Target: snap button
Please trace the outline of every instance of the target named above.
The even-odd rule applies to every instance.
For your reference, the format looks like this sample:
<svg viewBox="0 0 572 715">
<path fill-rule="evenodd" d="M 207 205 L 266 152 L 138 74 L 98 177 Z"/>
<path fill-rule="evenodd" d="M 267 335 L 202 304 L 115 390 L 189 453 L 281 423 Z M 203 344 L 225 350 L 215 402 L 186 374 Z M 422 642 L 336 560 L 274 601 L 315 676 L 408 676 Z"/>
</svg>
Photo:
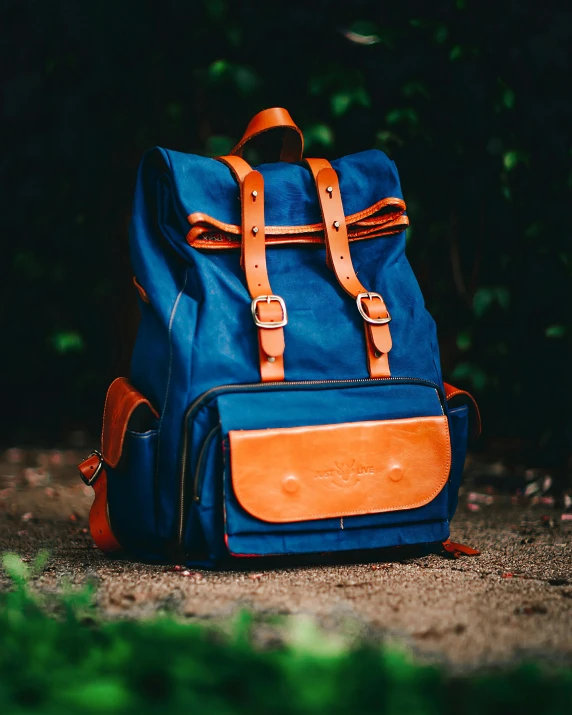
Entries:
<svg viewBox="0 0 572 715">
<path fill-rule="evenodd" d="M 286 493 L 293 494 L 297 492 L 299 488 L 299 481 L 297 477 L 293 476 L 288 476 L 283 479 L 282 488 Z"/>
<path fill-rule="evenodd" d="M 403 477 L 403 472 L 402 468 L 398 465 L 393 465 L 389 470 L 388 474 L 390 479 L 394 482 L 400 481 Z"/>
</svg>

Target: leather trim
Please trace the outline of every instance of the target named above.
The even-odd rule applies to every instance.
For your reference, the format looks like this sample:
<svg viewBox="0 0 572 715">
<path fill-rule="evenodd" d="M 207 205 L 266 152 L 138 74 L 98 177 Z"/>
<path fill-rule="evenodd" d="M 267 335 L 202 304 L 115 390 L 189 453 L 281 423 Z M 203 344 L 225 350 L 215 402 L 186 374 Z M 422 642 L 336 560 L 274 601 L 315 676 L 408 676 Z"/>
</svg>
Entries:
<svg viewBox="0 0 572 715">
<path fill-rule="evenodd" d="M 129 383 L 125 377 L 120 377 L 113 381 L 108 390 L 105 403 L 101 441 L 101 450 L 104 461 L 112 467 L 116 467 L 121 459 L 125 435 L 130 420 L 135 410 L 142 405 L 146 406 L 156 419 L 160 417 L 149 401 Z"/>
<path fill-rule="evenodd" d="M 471 409 L 470 412 L 473 418 L 472 420 L 471 431 L 473 438 L 478 438 L 482 431 L 482 424 L 480 412 L 477 402 L 469 392 L 457 388 L 447 383 L 443 383 L 444 387 L 445 395 L 447 402 L 454 401 L 457 397 L 461 403 L 468 404 Z"/>
<path fill-rule="evenodd" d="M 451 451 L 447 417 L 435 416 L 381 421 L 260 430 L 229 432 L 231 477 L 235 494 L 240 504 L 248 513 L 265 522 L 284 523 L 410 509 L 426 505 L 442 490 L 448 480 L 451 462 Z"/>
<path fill-rule="evenodd" d="M 146 303 L 150 303 L 149 297 L 148 296 L 145 290 L 140 284 L 137 280 L 135 276 L 133 276 L 133 282 L 136 289 L 142 301 Z"/>
<path fill-rule="evenodd" d="M 404 214 L 406 207 L 404 200 L 393 197 L 387 197 L 360 212 L 346 216 L 346 223 L 348 227 L 354 224 L 367 226 L 371 228 L 373 224 L 383 225 L 399 221 L 403 227 L 409 226 L 409 220 Z M 193 228 L 198 225 L 202 227 L 211 227 L 230 234 L 241 236 L 241 226 L 220 221 L 209 215 L 201 212 L 194 212 L 186 218 L 192 227 L 187 236 L 187 240 L 191 245 L 194 239 Z M 267 236 L 281 236 L 284 240 L 302 234 L 323 233 L 324 227 L 323 223 L 301 225 L 271 226 L 265 226 Z M 397 211 L 382 213 L 377 218 L 375 214 L 393 206 Z"/>
<path fill-rule="evenodd" d="M 108 553 L 120 550 L 121 547 L 114 534 L 109 519 L 107 495 L 107 473 L 104 467 L 100 473 L 93 485 L 94 493 L 94 501 L 91 508 L 89 516 L 89 524 L 92 537 L 97 547 L 105 553 Z M 91 477 L 99 462 L 99 457 L 93 456 L 82 462 L 78 467 L 83 474 L 87 478 Z"/>
</svg>

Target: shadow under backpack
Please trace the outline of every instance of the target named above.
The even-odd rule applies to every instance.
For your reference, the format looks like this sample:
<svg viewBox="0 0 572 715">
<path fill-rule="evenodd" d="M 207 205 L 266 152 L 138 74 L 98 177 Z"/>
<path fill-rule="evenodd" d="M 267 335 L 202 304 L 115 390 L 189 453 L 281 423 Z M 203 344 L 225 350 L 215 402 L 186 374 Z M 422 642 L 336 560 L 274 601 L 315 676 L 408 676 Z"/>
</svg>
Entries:
<svg viewBox="0 0 572 715">
<path fill-rule="evenodd" d="M 395 164 L 379 151 L 365 151 L 332 161 L 302 158 L 303 135 L 286 110 L 277 107 L 257 113 L 231 155 L 214 159 L 157 148 L 146 153 L 139 169 L 130 232 L 131 256 L 142 315 L 133 355 L 130 380 L 120 377 L 109 386 L 104 412 L 101 448 L 79 465 L 83 480 L 96 491 L 89 526 L 98 548 L 142 561 L 211 566 L 248 557 L 327 554 L 422 544 L 443 547 L 455 556 L 478 552 L 449 541 L 449 525 L 456 508 L 469 431 L 480 429 L 478 410 L 471 396 L 442 382 L 435 325 L 404 252 L 408 221 Z M 241 156 L 246 142 L 275 127 L 284 132 L 280 161 L 251 168 Z"/>
</svg>

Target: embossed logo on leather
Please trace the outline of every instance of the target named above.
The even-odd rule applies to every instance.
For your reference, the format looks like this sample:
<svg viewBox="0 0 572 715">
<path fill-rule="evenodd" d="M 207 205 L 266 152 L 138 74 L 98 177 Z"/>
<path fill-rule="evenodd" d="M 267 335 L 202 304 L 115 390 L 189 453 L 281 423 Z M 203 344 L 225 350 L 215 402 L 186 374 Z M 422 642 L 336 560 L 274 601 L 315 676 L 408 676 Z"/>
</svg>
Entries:
<svg viewBox="0 0 572 715">
<path fill-rule="evenodd" d="M 374 475 L 375 471 L 373 466 L 360 464 L 356 464 L 356 460 L 349 462 L 335 462 L 333 467 L 315 473 L 315 478 L 327 482 L 331 485 L 336 487 L 347 488 L 352 487 L 361 481 L 361 477 Z"/>
</svg>

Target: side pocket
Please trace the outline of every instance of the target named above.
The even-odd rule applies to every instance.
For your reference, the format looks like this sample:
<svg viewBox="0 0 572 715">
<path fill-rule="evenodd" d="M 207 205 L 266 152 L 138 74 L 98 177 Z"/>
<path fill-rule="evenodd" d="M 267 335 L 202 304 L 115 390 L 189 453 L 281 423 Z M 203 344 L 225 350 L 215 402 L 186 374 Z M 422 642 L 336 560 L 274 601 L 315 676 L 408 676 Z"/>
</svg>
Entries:
<svg viewBox="0 0 572 715">
<path fill-rule="evenodd" d="M 452 455 L 449 485 L 449 521 L 454 516 L 458 503 L 458 492 L 461 484 L 464 465 L 466 456 L 468 439 L 469 413 L 469 409 L 467 405 L 452 408 L 449 412 L 449 418 Z"/>
<path fill-rule="evenodd" d="M 154 502 L 154 478 L 157 449 L 158 430 L 154 429 L 141 432 L 126 430 L 122 456 L 116 467 L 108 469 L 108 494 L 109 516 L 114 533 L 125 551 L 150 560 L 161 558 L 157 551 L 158 542 L 155 523 Z"/>
</svg>

